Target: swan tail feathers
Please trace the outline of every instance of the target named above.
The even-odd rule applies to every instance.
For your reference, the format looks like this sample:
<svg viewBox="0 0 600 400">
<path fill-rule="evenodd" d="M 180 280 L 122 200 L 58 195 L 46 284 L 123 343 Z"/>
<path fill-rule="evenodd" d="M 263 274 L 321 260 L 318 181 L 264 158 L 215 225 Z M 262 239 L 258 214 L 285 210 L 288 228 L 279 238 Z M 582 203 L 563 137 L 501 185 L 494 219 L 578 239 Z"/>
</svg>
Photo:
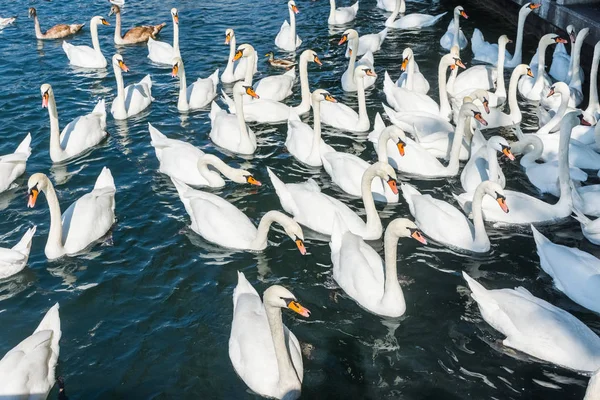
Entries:
<svg viewBox="0 0 600 400">
<path fill-rule="evenodd" d="M 151 90 L 152 86 L 152 82 L 150 74 L 148 74 L 139 82 L 146 84 Z"/>
<path fill-rule="evenodd" d="M 100 99 L 92 111 L 92 114 L 97 114 L 106 117 L 106 107 L 104 98 L 102 99 Z"/>
<path fill-rule="evenodd" d="M 474 50 L 484 45 L 485 41 L 485 40 L 481 31 L 477 28 L 475 28 L 472 35 L 471 41 L 472 45 L 472 49 Z M 474 51 L 473 52 L 474 54 L 478 54 Z"/>
<path fill-rule="evenodd" d="M 406 184 L 401 184 L 401 189 L 403 197 L 409 206 L 409 210 L 414 217 L 414 205 L 413 201 L 412 196 L 419 195 L 421 194 L 417 189 L 410 185 Z"/>
<path fill-rule="evenodd" d="M 103 189 L 112 189 L 112 191 L 116 191 L 114 180 L 110 170 L 108 167 L 103 167 L 102 171 L 98 177 L 94 186 L 94 190 Z"/>
<path fill-rule="evenodd" d="M 359 8 L 359 3 L 358 1 L 352 5 L 351 8 L 355 10 L 355 12 L 358 12 Z"/>
<path fill-rule="evenodd" d="M 34 227 L 28 229 L 27 231 L 21 239 L 16 245 L 12 247 L 12 251 L 13 250 L 17 251 L 23 254 L 29 255 L 32 239 L 36 231 L 36 226 L 32 226 Z"/>
<path fill-rule="evenodd" d="M 27 155 L 27 159 L 31 154 L 31 142 L 32 138 L 30 133 L 27 134 L 27 135 L 19 145 L 15 151 L 14 153 L 23 153 Z"/>
<path fill-rule="evenodd" d="M 249 294 L 259 296 L 256 290 L 250 283 L 245 276 L 243 272 L 238 271 L 238 283 L 234 289 L 233 295 L 233 299 L 234 311 L 235 313 L 235 309 L 239 296 L 243 294 Z"/>
<path fill-rule="evenodd" d="M 298 215 L 299 211 L 292 195 L 284 182 L 279 179 L 271 169 L 267 166 L 267 171 L 272 184 L 275 189 L 276 193 L 280 200 L 282 207 L 287 211 L 294 216 Z"/>
<path fill-rule="evenodd" d="M 576 215 L 572 217 L 581 223 L 585 225 L 590 223 L 593 221 L 589 218 L 581 211 L 574 205 L 572 208 L 572 212 Z"/>
<path fill-rule="evenodd" d="M 300 119 L 297 113 L 292 106 L 289 109 L 288 121 L 300 121 Z"/>
<path fill-rule="evenodd" d="M 373 54 L 370 50 L 366 52 L 361 59 L 361 63 L 363 61 L 369 62 L 372 66 L 374 63 L 374 58 Z"/>
<path fill-rule="evenodd" d="M 70 56 L 69 54 L 70 50 L 74 47 L 73 45 L 65 41 L 63 41 L 62 46 L 63 51 L 64 51 L 69 59 L 70 61 Z"/>
<path fill-rule="evenodd" d="M 384 87 L 388 85 L 394 85 L 394 83 L 391 78 L 387 70 L 384 73 Z"/>
<path fill-rule="evenodd" d="M 297 68 L 293 67 L 282 75 L 287 76 L 294 78 L 295 78 L 296 74 L 296 69 Z"/>
<path fill-rule="evenodd" d="M 153 147 L 162 147 L 166 146 L 166 141 L 167 143 L 168 138 L 150 123 L 148 123 L 148 128 L 150 135 L 151 139 L 151 143 Z"/>
<path fill-rule="evenodd" d="M 343 235 L 349 230 L 341 217 L 337 211 L 334 217 L 334 219 L 332 228 L 332 232 L 330 240 L 330 246 L 332 254 L 340 251 L 342 245 Z"/>
<path fill-rule="evenodd" d="M 381 133 L 385 128 L 385 124 L 379 112 L 378 111 L 374 119 L 374 123 L 372 132 L 370 132 L 367 139 L 373 143 L 378 143 L 378 140 Z"/>
<path fill-rule="evenodd" d="M 478 282 L 469 276 L 466 272 L 462 271 L 463 278 L 465 279 L 471 291 L 471 297 L 479 303 L 483 298 L 489 298 L 487 292 L 489 291 Z"/>
<path fill-rule="evenodd" d="M 48 371 L 48 379 L 53 383 L 55 379 L 55 368 L 59 355 L 60 347 L 59 342 L 62 335 L 59 311 L 59 303 L 57 303 L 49 309 L 33 334 L 44 331 L 52 331 L 50 345 L 52 352 L 48 361 L 49 370 Z"/>
<path fill-rule="evenodd" d="M 209 77 L 213 83 L 215 87 L 219 84 L 219 69 L 217 68 Z"/>
<path fill-rule="evenodd" d="M 229 111 L 233 113 L 235 110 L 235 105 L 234 101 L 222 90 L 221 91 L 222 95 L 222 99 L 227 105 L 229 109 Z"/>
<path fill-rule="evenodd" d="M 540 253 L 540 249 L 543 245 L 551 243 L 551 241 L 541 233 L 538 231 L 534 225 L 530 225 L 530 226 L 532 230 L 535 243 L 537 248 L 538 254 Z"/>
</svg>

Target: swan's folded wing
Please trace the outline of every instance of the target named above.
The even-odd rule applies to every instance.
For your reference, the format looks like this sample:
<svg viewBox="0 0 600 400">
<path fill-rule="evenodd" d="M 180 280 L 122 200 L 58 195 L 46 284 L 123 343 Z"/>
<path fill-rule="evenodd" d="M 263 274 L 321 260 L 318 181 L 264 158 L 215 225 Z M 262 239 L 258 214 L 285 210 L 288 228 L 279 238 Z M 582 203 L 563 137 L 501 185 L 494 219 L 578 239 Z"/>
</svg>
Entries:
<svg viewBox="0 0 600 400">
<path fill-rule="evenodd" d="M 26 261 L 27 256 L 18 251 L 10 249 L 4 248 L 0 248 L 0 269 L 3 265 L 21 263 Z M 0 274 L 1 276 L 1 271 Z"/>
<path fill-rule="evenodd" d="M 471 243 L 473 240 L 473 226 L 463 213 L 447 202 L 426 196 L 413 196 L 413 200 L 415 211 L 415 217 L 417 224 L 426 234 L 437 240 L 443 241 L 447 243 Z"/>
</svg>

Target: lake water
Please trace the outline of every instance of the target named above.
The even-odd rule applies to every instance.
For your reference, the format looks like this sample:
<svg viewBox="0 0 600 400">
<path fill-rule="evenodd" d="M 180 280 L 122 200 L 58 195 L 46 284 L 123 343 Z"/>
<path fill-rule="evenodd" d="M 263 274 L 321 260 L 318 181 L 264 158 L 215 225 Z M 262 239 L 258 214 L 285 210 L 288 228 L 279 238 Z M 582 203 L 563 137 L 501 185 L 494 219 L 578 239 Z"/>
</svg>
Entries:
<svg viewBox="0 0 600 400">
<path fill-rule="evenodd" d="M 315 178 L 324 189 L 362 213 L 361 201 L 342 194 L 322 170 L 305 168 L 284 151 L 286 125 L 252 125 L 260 139 L 256 155 L 246 160 L 220 154 L 208 139 L 211 124 L 207 110 L 182 115 L 176 109 L 178 81 L 149 61 L 145 44 L 119 48 L 131 72 L 124 77 L 127 84 L 152 74 L 154 102 L 148 112 L 120 123 L 108 117 L 109 140 L 85 157 L 57 167 L 50 162 L 48 111 L 41 108 L 40 84 L 51 83 L 56 96 L 61 127 L 78 115 L 88 113 L 102 96 L 110 103 L 117 92 L 112 70 L 86 75 L 71 68 L 59 41 L 37 42 L 27 12 L 28 2 L 3 2 L 2 16 L 18 15 L 18 22 L 0 32 L 0 154 L 10 153 L 29 131 L 33 137 L 33 152 L 18 188 L 0 196 L 0 237 L 3 247 L 16 242 L 30 225 L 38 224 L 28 267 L 22 273 L 0 282 L 0 355 L 5 353 L 33 331 L 46 310 L 59 301 L 63 334 L 57 374 L 65 376 L 69 396 L 78 399 L 237 399 L 254 398 L 233 370 L 227 353 L 232 310 L 232 292 L 237 282 L 236 270 L 243 271 L 260 293 L 275 282 L 287 286 L 313 314 L 307 319 L 284 313 L 284 321 L 305 345 L 303 399 L 581 399 L 588 379 L 568 370 L 537 362 L 501 346 L 502 337 L 483 321 L 460 274 L 464 270 L 491 288 L 524 286 L 536 295 L 571 312 L 600 334 L 600 320 L 553 289 L 549 278 L 541 273 L 533 239 L 529 233 L 488 229 L 492 243 L 491 253 L 473 258 L 435 245 L 423 246 L 403 239 L 398 246 L 399 272 L 408 308 L 401 320 L 388 321 L 367 313 L 341 292 L 332 279 L 329 245 L 307 239 L 308 255 L 303 257 L 280 229 L 270 235 L 270 247 L 260 254 L 229 251 L 207 243 L 191 231 L 189 218 L 169 179 L 157 171 L 158 165 L 146 126 L 149 121 L 169 137 L 182 139 L 251 171 L 265 184 L 260 188 L 231 184 L 214 192 L 231 201 L 256 221 L 267 211 L 281 208 L 265 170 L 270 165 L 286 183 Z M 159 39 L 172 41 L 170 7 L 180 8 L 181 48 L 189 81 L 226 66 L 228 47 L 223 44 L 225 28 L 234 27 L 238 43 L 252 42 L 260 56 L 275 48 L 273 41 L 287 12 L 285 1 L 258 0 L 253 2 L 128 0 L 123 13 L 124 28 L 135 24 L 168 22 Z M 26 209 L 26 178 L 34 172 L 46 172 L 54 182 L 63 208 L 91 189 L 103 165 L 111 168 L 117 188 L 113 245 L 98 246 L 84 256 L 47 261 L 43 253 L 50 219 L 45 198 L 33 209 Z M 342 30 L 327 30 L 328 1 L 300 1 L 297 30 L 304 42 L 301 49 L 313 48 L 324 62 L 323 68 L 309 67 L 311 88 L 326 88 L 340 100 L 356 106 L 355 96 L 344 95 L 338 81 L 347 65 L 338 42 Z M 371 121 L 383 102 L 383 71 L 388 69 L 394 80 L 399 74 L 401 51 L 411 45 L 425 76 L 436 76 L 438 60 L 444 53 L 438 42 L 450 19 L 451 11 L 438 26 L 418 33 L 390 32 L 375 60 L 377 87 L 366 92 Z M 94 15 L 107 16 L 110 6 L 104 1 L 35 2 L 43 28 L 62 22 L 87 22 L 83 32 L 68 40 L 76 44 L 89 44 L 89 19 Z M 509 21 L 489 15 L 484 8 L 464 4 L 470 20 L 461 22 L 467 37 L 478 26 L 489 39 L 506 33 L 514 40 L 516 19 Z M 336 147 L 373 161 L 376 154 L 364 138 L 324 127 L 324 140 Z M 599 254 L 598 250 L 583 238 L 577 221 L 570 220 L 545 231 L 552 240 Z M 384 13 L 370 0 L 364 1 L 354 26 L 361 34 L 383 30 Z M 452 202 L 452 193 L 461 193 L 459 178 L 434 181 L 411 181 L 423 191 Z M 501 161 L 510 188 L 535 193 L 517 164 Z M 444 1 L 408 3 L 408 12 L 437 13 L 450 10 L 459 3 Z M 99 27 L 101 47 L 108 60 L 116 50 L 112 38 L 115 18 L 109 17 L 112 27 Z M 398 205 L 378 206 L 385 227 L 392 218 L 410 216 L 403 201 Z M 529 60 L 537 44 L 533 36 L 526 36 L 523 60 Z M 536 122 L 532 108 L 523 103 L 526 114 L 523 128 L 530 131 Z M 259 60 L 260 76 L 282 72 Z M 298 84 L 288 104 L 298 104 L 300 96 Z M 430 78 L 431 91 L 437 99 L 437 81 Z M 464 50 L 463 60 L 470 64 L 470 50 Z"/>
</svg>

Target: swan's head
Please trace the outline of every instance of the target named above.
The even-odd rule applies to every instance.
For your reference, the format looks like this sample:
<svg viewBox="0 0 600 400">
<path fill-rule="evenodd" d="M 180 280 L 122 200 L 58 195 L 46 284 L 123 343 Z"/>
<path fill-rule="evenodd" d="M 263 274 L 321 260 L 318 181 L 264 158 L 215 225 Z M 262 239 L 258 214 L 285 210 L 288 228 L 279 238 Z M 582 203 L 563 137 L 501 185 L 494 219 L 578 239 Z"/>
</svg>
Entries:
<svg viewBox="0 0 600 400">
<path fill-rule="evenodd" d="M 484 193 L 494 198 L 504 212 L 508 214 L 509 210 L 508 206 L 506 203 L 506 197 L 502 187 L 498 183 L 490 181 L 484 181 L 480 183 L 476 191 L 483 189 Z"/>
<path fill-rule="evenodd" d="M 49 98 L 54 95 L 53 94 L 53 90 L 50 84 L 42 84 L 40 88 L 41 93 L 42 97 L 42 108 L 47 108 L 48 106 Z"/>
<path fill-rule="evenodd" d="M 284 218 L 279 221 L 283 227 L 286 233 L 295 243 L 298 249 L 302 255 L 306 255 L 307 251 L 304 244 L 304 238 L 302 229 L 300 225 L 295 221 L 284 214 Z"/>
<path fill-rule="evenodd" d="M 119 6 L 115 4 L 114 3 L 111 7 L 111 8 L 108 15 L 109 16 L 115 15 L 120 13 L 121 11 Z"/>
<path fill-rule="evenodd" d="M 35 8 L 34 7 L 30 7 L 28 11 L 28 15 L 30 18 L 34 18 L 37 14 L 37 12 Z"/>
<path fill-rule="evenodd" d="M 112 58 L 112 64 L 114 68 L 119 68 L 124 72 L 129 72 L 129 68 L 127 66 L 124 62 L 123 57 L 119 54 L 114 54 Z"/>
<path fill-rule="evenodd" d="M 236 83 L 233 89 L 233 94 L 236 95 L 248 95 L 253 98 L 255 99 L 259 99 L 259 97 L 251 86 L 245 86 L 243 82 L 239 82 L 237 83 Z"/>
<path fill-rule="evenodd" d="M 354 73 L 355 80 L 356 79 L 361 79 L 365 77 L 366 76 L 377 77 L 377 75 L 370 67 L 362 65 L 356 67 Z"/>
<path fill-rule="evenodd" d="M 479 100 L 482 104 L 486 113 L 488 114 L 490 113 L 489 102 L 489 92 L 485 90 L 481 89 L 477 89 L 471 93 L 469 97 L 464 97 L 463 102 L 467 102 L 466 98 L 469 101 L 473 101 L 471 100 L 475 99 Z"/>
<path fill-rule="evenodd" d="M 509 36 L 505 35 L 501 35 L 498 40 L 498 43 L 504 45 L 506 45 L 508 43 L 512 43 L 512 40 L 507 37 Z"/>
<path fill-rule="evenodd" d="M 278 308 L 287 308 L 305 317 L 310 317 L 310 311 L 301 305 L 290 291 L 279 285 L 273 285 L 264 292 L 263 299 L 263 303 L 267 306 Z"/>
<path fill-rule="evenodd" d="M 313 103 L 316 102 L 327 101 L 331 102 L 336 103 L 337 101 L 329 92 L 323 89 L 317 89 L 311 94 L 311 98 Z"/>
<path fill-rule="evenodd" d="M 550 97 L 557 93 L 561 95 L 561 97 L 564 96 L 570 96 L 570 91 L 569 87 L 566 83 L 558 81 L 551 86 L 550 87 L 547 96 L 548 97 Z"/>
<path fill-rule="evenodd" d="M 318 56 L 316 52 L 312 50 L 308 49 L 303 52 L 301 56 L 302 57 L 306 58 L 309 62 L 313 62 L 321 66 L 323 65 Z"/>
<path fill-rule="evenodd" d="M 94 16 L 91 20 L 90 25 L 100 25 L 100 24 L 109 26 L 110 24 L 104 17 L 100 16 Z"/>
<path fill-rule="evenodd" d="M 454 14 L 457 15 L 461 16 L 466 19 L 468 19 L 468 16 L 465 11 L 463 7 L 461 6 L 456 6 L 454 10 Z"/>
<path fill-rule="evenodd" d="M 443 65 L 447 65 L 452 70 L 456 69 L 457 68 L 461 68 L 465 69 L 466 67 L 464 63 L 462 61 L 458 53 L 458 46 L 453 46 L 450 53 L 442 57 L 441 62 Z"/>
<path fill-rule="evenodd" d="M 344 32 L 338 44 L 339 45 L 341 45 L 352 39 L 355 39 L 359 37 L 358 33 L 356 30 L 352 29 L 349 29 L 345 31 Z"/>
<path fill-rule="evenodd" d="M 523 75 L 526 75 L 532 78 L 534 77 L 532 72 L 530 68 L 527 64 L 519 64 L 513 71 L 511 78 L 512 80 L 512 75 L 519 77 Z"/>
<path fill-rule="evenodd" d="M 225 44 L 229 44 L 231 39 L 234 38 L 234 30 L 230 28 L 227 28 L 225 34 Z"/>
<path fill-rule="evenodd" d="M 171 12 L 172 17 L 174 24 L 178 24 L 179 21 L 178 16 L 178 12 L 177 8 L 172 8 L 170 12 Z"/>
<path fill-rule="evenodd" d="M 561 130 L 563 124 L 567 124 L 570 128 L 569 129 L 570 131 L 572 127 L 579 125 L 587 126 L 591 126 L 591 123 L 586 120 L 585 119 L 582 111 L 578 109 L 574 110 L 576 111 L 569 112 L 564 116 L 561 122 Z"/>
<path fill-rule="evenodd" d="M 400 128 L 394 125 L 390 125 L 383 129 L 380 135 L 380 141 L 383 135 L 387 135 L 389 139 L 393 140 L 396 145 L 400 155 L 403 156 L 405 155 L 406 140 L 406 136 L 404 131 Z"/>
<path fill-rule="evenodd" d="M 232 180 L 236 183 L 244 184 L 245 183 L 252 185 L 258 186 L 262 186 L 262 183 L 255 178 L 249 171 L 241 169 L 236 169 L 232 174 Z"/>
<path fill-rule="evenodd" d="M 503 137 L 499 136 L 492 136 L 488 141 L 488 146 L 506 156 L 509 160 L 514 161 L 515 157 L 511 151 L 511 147 L 507 141 Z"/>
<path fill-rule="evenodd" d="M 563 43 L 563 44 L 567 43 L 567 40 L 563 38 L 558 35 L 551 33 L 552 34 L 547 34 L 543 36 L 540 40 L 540 45 L 550 45 L 558 43 Z"/>
<path fill-rule="evenodd" d="M 410 60 L 413 56 L 413 52 L 411 48 L 405 48 L 402 54 L 402 57 L 401 70 L 406 72 L 408 64 Z"/>
<path fill-rule="evenodd" d="M 532 11 L 536 9 L 541 7 L 541 3 L 526 3 L 521 9 L 521 11 L 525 11 L 527 14 Z"/>
<path fill-rule="evenodd" d="M 183 66 L 183 60 L 179 57 L 174 57 L 172 61 L 172 71 L 171 76 L 174 78 L 178 76 L 180 70 Z"/>
<path fill-rule="evenodd" d="M 463 117 L 471 117 L 475 119 L 484 126 L 488 125 L 487 121 L 485 120 L 476 105 L 471 102 L 464 102 L 460 109 L 460 115 Z"/>
<path fill-rule="evenodd" d="M 236 61 L 243 57 L 250 57 L 254 52 L 255 51 L 252 45 L 248 44 L 241 44 L 238 48 L 236 52 L 232 61 Z"/>
<path fill-rule="evenodd" d="M 427 241 L 422 233 L 414 222 L 406 218 L 397 218 L 390 222 L 386 230 L 386 236 L 389 234 L 393 234 L 398 237 L 412 238 L 425 245 L 427 244 Z"/>
<path fill-rule="evenodd" d="M 375 174 L 375 175 L 387 182 L 388 185 L 394 194 L 398 194 L 397 179 L 396 181 L 397 176 L 395 170 L 386 162 L 376 162 L 367 169 L 367 171 L 372 170 Z M 364 176 L 368 175 L 366 171 L 363 177 L 364 180 Z"/>
<path fill-rule="evenodd" d="M 576 36 L 575 29 L 573 25 L 568 25 L 566 29 L 566 31 L 572 44 L 576 41 Z M 35 12 L 35 9 L 34 10 Z"/>
<path fill-rule="evenodd" d="M 288 8 L 293 12 L 296 14 L 298 14 L 300 12 L 294 0 L 290 0 L 289 2 L 288 0 Z"/>
<path fill-rule="evenodd" d="M 37 198 L 40 192 L 40 191 L 44 191 L 47 189 L 47 185 L 49 181 L 46 175 L 42 173 L 35 173 L 29 178 L 28 183 L 28 202 L 27 204 L 28 208 L 32 208 L 35 206 Z"/>
</svg>

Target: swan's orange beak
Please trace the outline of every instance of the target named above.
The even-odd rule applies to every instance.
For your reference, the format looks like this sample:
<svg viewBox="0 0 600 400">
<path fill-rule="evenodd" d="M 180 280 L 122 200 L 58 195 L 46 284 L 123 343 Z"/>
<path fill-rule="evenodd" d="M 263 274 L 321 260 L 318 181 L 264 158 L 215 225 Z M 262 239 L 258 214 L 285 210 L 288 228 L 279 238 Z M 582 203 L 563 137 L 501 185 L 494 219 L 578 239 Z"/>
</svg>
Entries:
<svg viewBox="0 0 600 400">
<path fill-rule="evenodd" d="M 460 15 L 466 19 L 468 19 L 469 18 L 465 11 L 464 10 L 460 12 Z"/>
<path fill-rule="evenodd" d="M 262 186 L 262 183 L 254 178 L 252 175 L 250 175 L 246 177 L 246 180 L 248 184 L 259 186 Z"/>
<path fill-rule="evenodd" d="M 550 97 L 554 95 L 555 94 L 555 90 L 554 87 L 551 87 L 547 95 L 547 97 Z"/>
<path fill-rule="evenodd" d="M 510 212 L 509 211 L 509 209 L 506 203 L 506 198 L 503 196 L 499 194 L 497 194 L 497 199 L 496 199 L 502 210 L 506 213 Z"/>
<path fill-rule="evenodd" d="M 111 24 L 108 22 L 108 21 L 103 18 L 102 18 L 101 22 L 103 25 L 107 25 L 107 26 Z"/>
<path fill-rule="evenodd" d="M 310 311 L 301 305 L 301 304 L 294 300 L 290 300 L 287 305 L 288 308 L 293 311 L 305 317 L 309 317 L 310 315 Z"/>
<path fill-rule="evenodd" d="M 394 194 L 398 194 L 397 182 L 396 181 L 394 178 L 390 177 L 387 182 L 389 186 Z"/>
<path fill-rule="evenodd" d="M 322 66 L 323 65 L 318 56 L 315 55 L 313 61 L 320 66 Z"/>
<path fill-rule="evenodd" d="M 511 151 L 510 147 L 503 146 L 502 148 L 502 152 L 509 160 L 513 161 L 516 159 Z"/>
<path fill-rule="evenodd" d="M 343 43 L 347 42 L 348 38 L 348 35 L 346 34 L 344 34 L 341 38 L 338 44 L 338 45 L 342 45 Z"/>
<path fill-rule="evenodd" d="M 294 13 L 297 14 L 300 12 L 296 5 L 292 5 L 291 8 Z"/>
<path fill-rule="evenodd" d="M 300 251 L 301 255 L 306 255 L 307 251 L 302 240 L 303 239 L 296 239 L 295 242 L 299 251 Z"/>
<path fill-rule="evenodd" d="M 238 60 L 243 56 L 243 52 L 242 50 L 238 50 L 235 54 L 233 60 L 231 61 L 235 61 L 234 62 Z"/>
<path fill-rule="evenodd" d="M 129 69 L 124 62 L 125 61 L 120 60 L 119 59 L 118 64 L 120 68 L 123 72 L 129 72 Z"/>
<path fill-rule="evenodd" d="M 332 95 L 328 94 L 325 96 L 325 100 L 333 103 L 337 103 L 337 101 Z"/>
<path fill-rule="evenodd" d="M 369 76 L 373 77 L 377 77 L 377 74 L 375 73 L 370 69 L 366 69 L 365 72 L 366 75 Z"/>
<path fill-rule="evenodd" d="M 259 99 L 260 98 L 256 93 L 252 87 L 248 86 L 246 88 L 245 86 L 246 94 L 248 95 L 255 99 Z"/>
<path fill-rule="evenodd" d="M 45 92 L 42 96 L 42 108 L 47 108 L 48 106 L 48 102 L 49 96 L 48 92 Z"/>
<path fill-rule="evenodd" d="M 172 73 L 171 74 L 173 78 L 177 77 L 178 73 L 178 64 L 175 64 L 172 69 Z"/>
<path fill-rule="evenodd" d="M 178 24 L 179 21 L 178 14 L 175 14 L 173 17 L 174 23 L 177 24 Z"/>
<path fill-rule="evenodd" d="M 476 112 L 474 115 L 474 118 L 484 126 L 487 126 L 488 124 L 488 123 L 482 116 L 480 112 Z"/>
<path fill-rule="evenodd" d="M 419 230 L 415 229 L 411 229 L 411 237 L 424 245 L 427 245 L 427 242 L 425 238 L 421 232 Z"/>
<path fill-rule="evenodd" d="M 583 115 L 580 115 L 580 117 L 581 125 L 586 126 L 591 126 L 591 123 L 584 118 Z"/>
<path fill-rule="evenodd" d="M 527 71 L 527 76 L 528 76 L 532 78 L 534 77 L 532 72 L 530 68 L 528 68 Z"/>
<path fill-rule="evenodd" d="M 557 37 L 555 40 L 556 43 L 561 43 L 565 44 L 569 42 L 565 39 L 561 37 Z"/>
<path fill-rule="evenodd" d="M 408 58 L 404 58 L 401 64 L 401 71 L 406 71 L 407 67 L 409 61 Z"/>
<path fill-rule="evenodd" d="M 489 103 L 488 99 L 484 98 L 484 101 L 483 99 L 482 104 L 486 113 L 489 114 L 490 112 Z"/>
<path fill-rule="evenodd" d="M 464 63 L 459 59 L 456 59 L 455 64 L 456 66 L 461 68 L 466 69 L 466 67 Z"/>
<path fill-rule="evenodd" d="M 403 156 L 405 155 L 405 147 L 406 143 L 401 140 L 399 140 L 397 144 L 397 147 L 400 155 Z"/>
<path fill-rule="evenodd" d="M 230 43 L 231 35 L 228 33 L 227 32 L 225 39 L 225 43 L 226 45 Z"/>
<path fill-rule="evenodd" d="M 39 190 L 38 189 L 34 187 L 29 191 L 28 198 L 28 202 L 27 204 L 28 208 L 33 208 L 35 205 L 37 198 L 39 194 Z"/>
<path fill-rule="evenodd" d="M 541 7 L 541 3 L 533 3 L 529 5 L 529 8 L 533 10 L 537 9 L 537 8 Z"/>
</svg>

